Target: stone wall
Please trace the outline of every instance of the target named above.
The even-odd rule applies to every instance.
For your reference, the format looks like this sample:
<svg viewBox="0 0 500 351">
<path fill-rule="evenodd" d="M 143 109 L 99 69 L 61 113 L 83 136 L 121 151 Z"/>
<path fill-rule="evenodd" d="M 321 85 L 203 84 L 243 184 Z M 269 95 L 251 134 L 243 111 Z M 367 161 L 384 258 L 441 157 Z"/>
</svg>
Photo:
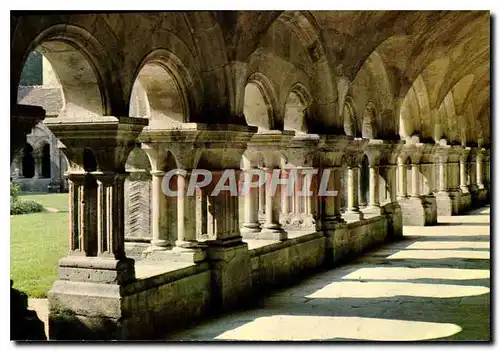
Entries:
<svg viewBox="0 0 500 351">
<path fill-rule="evenodd" d="M 168 330 L 184 325 L 208 313 L 210 307 L 211 289 L 211 276 L 207 262 L 197 265 L 138 280 L 120 289 L 116 285 L 106 284 L 94 284 L 90 286 L 68 281 L 57 281 L 49 294 L 50 305 L 49 328 L 49 338 L 60 340 L 128 340 L 149 339 L 166 334 Z M 67 295 L 70 290 L 79 290 L 79 294 Z M 72 307 L 71 312 L 67 312 L 68 305 Z M 64 310 L 58 306 L 65 306 Z"/>
<path fill-rule="evenodd" d="M 130 340 L 149 339 L 166 335 L 169 331 L 184 326 L 205 316 L 222 311 L 219 299 L 232 299 L 231 308 L 243 306 L 246 297 L 253 298 L 267 289 L 289 283 L 322 267 L 328 267 L 351 258 L 365 250 L 388 239 L 387 223 L 401 223 L 400 214 L 396 213 L 377 216 L 357 222 L 338 224 L 330 236 L 325 236 L 324 232 L 311 233 L 249 250 L 246 243 L 231 261 L 237 261 L 250 256 L 250 276 L 241 275 L 244 264 L 238 264 L 232 269 L 221 271 L 209 256 L 210 263 L 205 261 L 175 270 L 140 279 L 120 287 L 112 284 L 90 283 L 84 284 L 67 280 L 57 280 L 49 294 L 50 305 L 49 328 L 49 338 L 62 340 L 91 339 L 125 339 Z M 229 297 L 230 292 L 236 289 L 241 279 L 251 279 L 247 293 Z M 224 291 L 217 291 L 219 285 L 223 287 Z M 225 282 L 216 282 L 222 278 Z M 168 266 L 168 260 L 163 263 Z"/>
</svg>

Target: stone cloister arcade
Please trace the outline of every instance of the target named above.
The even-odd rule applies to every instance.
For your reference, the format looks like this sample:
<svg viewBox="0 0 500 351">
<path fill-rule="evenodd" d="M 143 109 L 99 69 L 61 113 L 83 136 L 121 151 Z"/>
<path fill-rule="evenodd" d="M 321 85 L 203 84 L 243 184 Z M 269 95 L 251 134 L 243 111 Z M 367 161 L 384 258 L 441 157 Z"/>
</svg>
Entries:
<svg viewBox="0 0 500 351">
<path fill-rule="evenodd" d="M 23 64 L 31 51 L 38 50 L 51 64 L 63 94 L 64 106 L 56 117 L 46 117 L 43 107 L 18 104 L 15 92 L 11 99 L 11 157 L 24 147 L 27 133 L 41 120 L 65 146 L 71 223 L 68 233 L 69 254 L 59 261 L 59 277 L 49 294 L 49 338 L 136 339 L 152 337 L 206 315 L 240 306 L 260 290 L 284 283 L 321 266 L 330 267 L 386 240 L 395 240 L 402 235 L 402 225 L 434 225 L 438 215 L 458 214 L 490 200 L 490 13 L 483 11 L 373 11 L 203 11 L 199 12 L 34 14 L 13 12 L 11 19 L 11 91 L 17 91 Z M 211 185 L 196 189 L 195 196 L 185 196 L 190 177 L 200 169 L 210 170 L 216 179 L 224 170 L 234 170 L 237 179 L 251 178 L 250 169 L 261 169 L 268 175 L 279 169 L 285 177 L 293 170 L 300 171 L 295 190 L 273 196 L 267 183 L 238 198 L 226 190 L 209 197 Z M 162 185 L 165 174 L 174 169 L 183 169 L 171 181 L 179 196 L 165 196 Z M 328 188 L 338 190 L 339 196 L 317 196 L 322 174 L 328 173 Z M 303 185 L 314 195 L 300 194 Z"/>
</svg>

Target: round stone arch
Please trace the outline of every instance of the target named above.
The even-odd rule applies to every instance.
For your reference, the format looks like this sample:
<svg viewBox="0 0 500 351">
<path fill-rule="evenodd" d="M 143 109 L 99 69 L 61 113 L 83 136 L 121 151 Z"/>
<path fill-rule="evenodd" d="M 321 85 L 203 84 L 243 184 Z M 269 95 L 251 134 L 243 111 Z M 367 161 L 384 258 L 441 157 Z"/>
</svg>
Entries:
<svg viewBox="0 0 500 351">
<path fill-rule="evenodd" d="M 245 86 L 244 109 L 244 114 L 248 125 L 254 125 L 260 128 L 268 130 L 276 129 L 275 121 L 277 120 L 277 104 L 276 91 L 270 79 L 264 74 L 260 72 L 253 72 L 248 78 Z"/>
<path fill-rule="evenodd" d="M 146 117 L 150 119 L 149 129 L 168 128 L 195 120 L 201 105 L 196 102 L 202 101 L 202 88 L 194 82 L 197 81 L 176 55 L 165 49 L 156 49 L 145 56 L 137 68 L 134 75 L 134 82 L 129 93 L 129 115 L 133 117 Z"/>
<path fill-rule="evenodd" d="M 359 136 L 358 133 L 355 109 L 354 100 L 351 96 L 346 96 L 343 109 L 343 114 L 344 122 L 343 120 L 344 131 L 346 135 L 354 137 Z"/>
<path fill-rule="evenodd" d="M 313 99 L 305 85 L 301 83 L 296 83 L 291 86 L 285 101 L 283 110 L 285 111 L 284 122 L 284 129 L 302 133 L 308 133 L 309 130 L 307 122 L 308 116 Z"/>
<path fill-rule="evenodd" d="M 370 139 L 375 139 L 377 136 L 377 126 L 378 112 L 376 107 L 374 103 L 370 101 L 366 105 L 363 113 L 361 130 L 363 138 Z"/>
<path fill-rule="evenodd" d="M 22 62 L 25 62 L 29 54 L 35 50 L 42 54 L 50 63 L 61 86 L 63 98 L 63 106 L 58 117 L 85 119 L 93 116 L 112 115 L 120 99 L 113 92 L 119 93 L 119 81 L 112 81 L 111 72 L 117 71 L 108 59 L 109 55 L 103 45 L 89 32 L 78 26 L 66 24 L 59 24 L 50 27 L 41 32 L 27 47 L 23 55 Z M 14 77 L 16 88 L 19 84 L 22 69 L 18 71 L 19 75 Z"/>
</svg>

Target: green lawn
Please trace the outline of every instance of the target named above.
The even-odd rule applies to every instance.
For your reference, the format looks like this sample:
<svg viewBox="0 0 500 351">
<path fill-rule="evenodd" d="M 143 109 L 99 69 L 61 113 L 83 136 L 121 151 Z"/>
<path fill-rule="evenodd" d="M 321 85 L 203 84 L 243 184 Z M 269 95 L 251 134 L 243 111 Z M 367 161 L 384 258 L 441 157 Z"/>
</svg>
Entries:
<svg viewBox="0 0 500 351">
<path fill-rule="evenodd" d="M 21 200 L 30 200 L 35 201 L 41 204 L 45 207 L 55 208 L 61 211 L 68 212 L 68 193 L 55 193 L 49 194 L 43 193 L 39 194 L 35 193 L 23 193 L 19 196 Z"/>
<path fill-rule="evenodd" d="M 65 212 L 53 213 L 46 212 L 40 213 L 10 216 L 11 228 L 11 278 L 14 282 L 14 287 L 26 293 L 31 297 L 45 297 L 57 276 L 58 260 L 66 255 L 68 251 L 68 235 L 69 217 L 67 212 L 67 205 L 68 194 L 31 194 L 22 196 L 23 199 L 28 199 L 40 202 L 43 206 L 56 208 Z"/>
</svg>

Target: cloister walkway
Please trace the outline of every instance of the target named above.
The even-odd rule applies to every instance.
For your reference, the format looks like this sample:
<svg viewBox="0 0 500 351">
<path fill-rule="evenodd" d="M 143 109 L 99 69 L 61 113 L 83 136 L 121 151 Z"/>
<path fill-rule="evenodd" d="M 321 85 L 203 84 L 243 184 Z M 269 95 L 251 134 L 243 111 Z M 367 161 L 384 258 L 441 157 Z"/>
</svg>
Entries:
<svg viewBox="0 0 500 351">
<path fill-rule="evenodd" d="M 352 263 L 313 275 L 296 285 L 273 292 L 258 301 L 252 308 L 211 319 L 190 328 L 168 335 L 167 340 L 231 340 L 266 341 L 285 340 L 296 341 L 319 340 L 384 341 L 479 340 L 486 341 L 490 339 L 490 212 L 488 206 L 465 215 L 439 218 L 439 225 L 431 227 L 405 227 L 403 240 L 372 251 Z"/>
</svg>

